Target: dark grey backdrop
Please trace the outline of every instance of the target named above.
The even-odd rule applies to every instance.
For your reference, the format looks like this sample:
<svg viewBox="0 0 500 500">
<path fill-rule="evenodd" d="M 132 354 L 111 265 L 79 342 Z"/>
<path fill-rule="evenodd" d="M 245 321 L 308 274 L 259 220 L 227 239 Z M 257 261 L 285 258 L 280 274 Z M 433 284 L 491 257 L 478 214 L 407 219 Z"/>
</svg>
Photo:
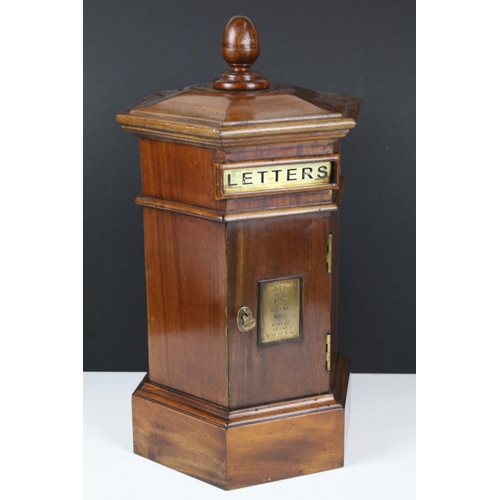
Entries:
<svg viewBox="0 0 500 500">
<path fill-rule="evenodd" d="M 410 1 L 246 1 L 88 0 L 84 1 L 84 370 L 147 371 L 147 335 L 142 220 L 141 208 L 132 201 L 140 192 L 139 139 L 121 130 L 114 115 L 151 93 L 210 81 L 227 68 L 219 53 L 220 37 L 227 20 L 234 15 L 248 15 L 256 25 L 261 39 L 261 54 L 254 67 L 273 82 L 291 84 L 320 91 L 355 95 L 364 99 L 358 125 L 343 142 L 343 173 L 348 179 L 341 209 L 339 349 L 352 359 L 354 372 L 414 373 L 415 369 L 415 4 Z"/>
</svg>

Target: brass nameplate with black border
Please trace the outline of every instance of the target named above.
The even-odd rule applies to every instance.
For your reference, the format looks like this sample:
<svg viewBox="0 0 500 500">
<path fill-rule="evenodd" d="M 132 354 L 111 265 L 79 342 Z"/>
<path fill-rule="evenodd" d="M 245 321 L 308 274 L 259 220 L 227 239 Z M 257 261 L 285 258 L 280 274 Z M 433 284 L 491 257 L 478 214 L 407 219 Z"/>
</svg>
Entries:
<svg viewBox="0 0 500 500">
<path fill-rule="evenodd" d="M 302 281 L 301 277 L 294 277 L 282 279 L 259 281 L 259 319 L 258 328 L 259 344 L 269 344 L 288 340 L 299 339 L 302 337 L 301 325 L 301 297 Z"/>
<path fill-rule="evenodd" d="M 279 192 L 291 190 L 300 191 L 322 189 L 330 189 L 338 187 L 339 167 L 339 154 L 321 158 L 297 159 L 267 161 L 254 161 L 238 163 L 218 164 L 219 172 L 217 176 L 219 180 L 219 198 L 235 196 L 255 196 L 261 193 Z"/>
</svg>

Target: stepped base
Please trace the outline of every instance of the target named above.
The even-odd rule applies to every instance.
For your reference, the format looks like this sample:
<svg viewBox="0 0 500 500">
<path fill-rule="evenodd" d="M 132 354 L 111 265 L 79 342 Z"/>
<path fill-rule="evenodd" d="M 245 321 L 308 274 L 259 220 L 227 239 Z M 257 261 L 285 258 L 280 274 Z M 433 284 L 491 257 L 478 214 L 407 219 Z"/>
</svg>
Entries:
<svg viewBox="0 0 500 500">
<path fill-rule="evenodd" d="M 227 490 L 343 467 L 344 442 L 345 402 L 351 361 L 339 355 L 332 369 L 332 375 L 335 379 L 333 394 L 327 394 L 236 410 L 229 410 L 152 383 L 146 376 L 132 396 L 134 453 Z"/>
</svg>

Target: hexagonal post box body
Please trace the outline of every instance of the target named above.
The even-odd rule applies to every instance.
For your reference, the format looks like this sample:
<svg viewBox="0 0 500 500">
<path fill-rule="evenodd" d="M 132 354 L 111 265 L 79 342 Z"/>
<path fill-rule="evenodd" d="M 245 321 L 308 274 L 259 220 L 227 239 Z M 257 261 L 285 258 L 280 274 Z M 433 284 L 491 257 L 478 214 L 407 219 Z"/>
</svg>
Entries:
<svg viewBox="0 0 500 500">
<path fill-rule="evenodd" d="M 217 82 L 152 95 L 116 117 L 122 127 L 140 138 L 142 193 L 135 201 L 143 206 L 147 293 L 149 372 L 133 395 L 134 452 L 225 489 L 230 489 L 343 466 L 344 412 L 350 362 L 337 351 L 338 219 L 342 187 L 340 141 L 356 123 L 362 100 L 269 83 L 257 73 L 246 80 L 267 83 L 267 88 L 233 89 L 217 88 Z M 238 82 L 237 77 L 226 76 L 226 80 Z"/>
</svg>

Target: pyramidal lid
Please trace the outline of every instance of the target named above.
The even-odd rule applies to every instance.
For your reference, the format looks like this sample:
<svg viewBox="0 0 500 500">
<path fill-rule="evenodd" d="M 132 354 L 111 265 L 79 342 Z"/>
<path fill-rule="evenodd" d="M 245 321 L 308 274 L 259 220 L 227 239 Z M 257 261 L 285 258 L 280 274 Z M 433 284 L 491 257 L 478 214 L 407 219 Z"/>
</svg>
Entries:
<svg viewBox="0 0 500 500">
<path fill-rule="evenodd" d="M 124 129 L 140 137 L 218 148 L 297 142 L 344 137 L 356 124 L 362 100 L 351 96 L 320 93 L 298 87 L 271 83 L 251 68 L 260 51 L 259 38 L 256 28 L 248 17 L 234 16 L 226 25 L 222 38 L 221 54 L 231 68 L 210 84 L 196 85 L 177 90 L 160 92 L 146 98 L 118 115 L 117 120 Z"/>
</svg>

